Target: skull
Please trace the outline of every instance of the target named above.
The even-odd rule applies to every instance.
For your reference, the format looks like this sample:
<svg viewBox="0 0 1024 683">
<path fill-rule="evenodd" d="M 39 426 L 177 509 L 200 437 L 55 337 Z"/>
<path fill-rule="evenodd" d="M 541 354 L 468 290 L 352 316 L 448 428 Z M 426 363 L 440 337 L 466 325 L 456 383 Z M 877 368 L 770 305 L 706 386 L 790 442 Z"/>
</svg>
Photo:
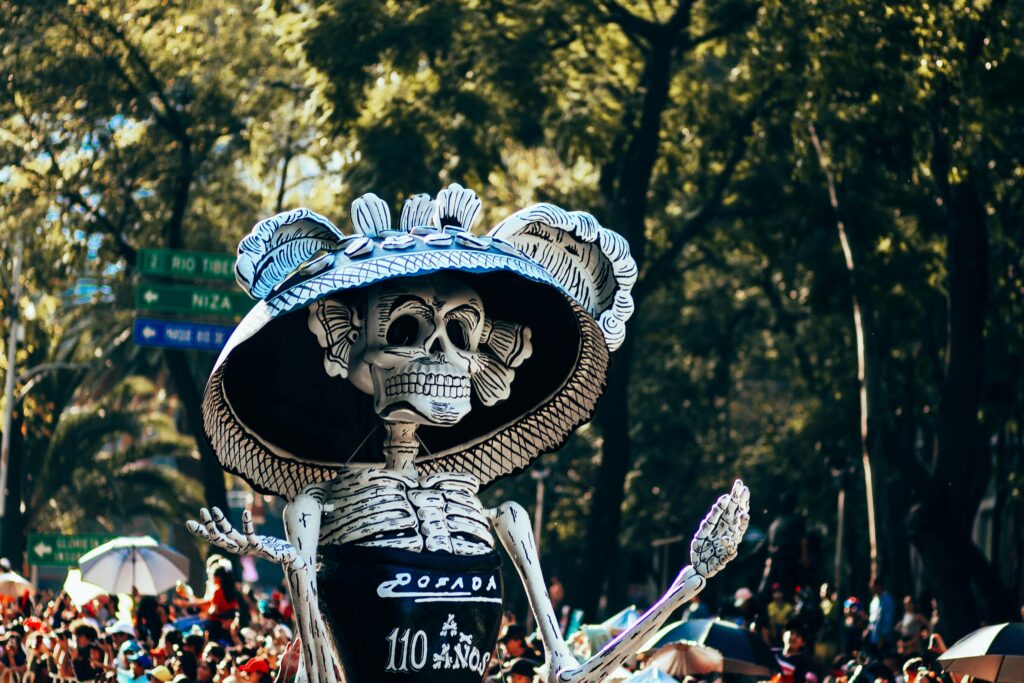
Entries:
<svg viewBox="0 0 1024 683">
<path fill-rule="evenodd" d="M 530 332 L 525 326 L 486 319 L 481 298 L 475 290 L 450 275 L 436 274 L 417 278 L 389 280 L 368 289 L 365 310 L 361 315 L 342 301 L 331 299 L 316 302 L 310 307 L 309 326 L 325 351 L 324 363 L 327 374 L 349 378 L 355 386 L 374 397 L 375 412 L 385 420 L 442 426 L 454 425 L 471 410 L 471 391 L 475 390 L 480 401 L 488 407 L 508 398 L 515 368 L 531 355 Z"/>
<path fill-rule="evenodd" d="M 414 288 L 399 280 L 388 281 L 369 291 L 367 303 L 366 350 L 362 360 L 370 367 L 375 410 L 383 418 L 398 421 L 451 426 L 469 413 L 471 385 L 470 368 L 471 359 L 477 352 L 484 323 L 483 306 L 478 293 L 449 276 L 436 275 L 418 279 Z"/>
</svg>

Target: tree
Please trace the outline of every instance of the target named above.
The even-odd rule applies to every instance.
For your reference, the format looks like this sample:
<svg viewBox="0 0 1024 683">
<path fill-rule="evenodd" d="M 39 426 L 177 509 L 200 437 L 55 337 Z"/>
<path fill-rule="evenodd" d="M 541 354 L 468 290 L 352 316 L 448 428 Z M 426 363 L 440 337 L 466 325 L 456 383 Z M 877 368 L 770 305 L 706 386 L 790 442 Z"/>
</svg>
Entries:
<svg viewBox="0 0 1024 683">
<path fill-rule="evenodd" d="M 708 9 L 691 2 L 628 7 L 611 1 L 565 7 L 561 2 L 524 5 L 486 2 L 471 6 L 460 3 L 375 3 L 357 0 L 322 3 L 322 14 L 307 43 L 308 57 L 331 84 L 327 94 L 335 129 L 346 134 L 361 156 L 350 171 L 350 193 L 368 189 L 396 199 L 451 178 L 490 192 L 487 181 L 499 176 L 506 185 L 536 185 L 530 176 L 546 170 L 526 167 L 517 179 L 516 157 L 538 159 L 547 154 L 553 177 L 562 169 L 584 167 L 588 175 L 577 185 L 568 182 L 564 197 L 554 197 L 549 187 L 531 200 L 551 199 L 573 206 L 592 207 L 599 219 L 627 237 L 642 273 L 633 295 L 639 307 L 673 275 L 681 250 L 715 219 L 744 155 L 745 139 L 764 101 L 757 92 L 728 93 L 720 78 L 708 84 L 693 77 L 702 69 L 726 74 L 740 57 L 736 48 L 722 48 L 722 38 L 738 34 L 753 18 L 753 6 L 739 1 Z M 576 586 L 576 600 L 593 613 L 617 544 L 625 480 L 633 457 L 630 396 L 635 349 L 630 336 L 616 355 L 596 421 L 603 438 L 583 559 L 588 571 Z M 701 120 L 701 151 L 688 159 L 692 193 L 682 193 L 677 174 L 685 161 L 669 161 L 677 132 L 664 121 L 697 123 L 682 93 L 746 103 L 717 120 Z M 352 40 L 336 41 L 338 34 L 350 35 Z"/>
<path fill-rule="evenodd" d="M 116 292 L 126 297 L 137 248 L 154 247 L 230 251 L 245 230 L 297 189 L 303 196 L 329 200 L 329 182 L 288 181 L 290 163 L 311 174 L 334 164 L 310 138 L 312 111 L 296 105 L 302 94 L 287 47 L 259 3 L 224 9 L 216 3 L 54 2 L 6 4 L 0 11 L 0 33 L 7 48 L 1 58 L 6 76 L 0 90 L 0 127 L 4 173 L 42 205 L 46 235 L 103 235 L 98 271 L 106 273 Z M 199 382 L 209 370 L 209 359 L 169 349 L 161 355 L 188 426 L 200 447 L 206 503 L 226 505 L 223 472 L 202 436 Z M 289 111 L 294 131 L 283 143 L 269 131 Z M 238 50 L 237 46 L 259 39 L 272 49 Z M 36 249 L 42 230 L 32 233 L 23 231 L 29 250 Z M 281 169 L 273 161 L 283 155 Z"/>
</svg>

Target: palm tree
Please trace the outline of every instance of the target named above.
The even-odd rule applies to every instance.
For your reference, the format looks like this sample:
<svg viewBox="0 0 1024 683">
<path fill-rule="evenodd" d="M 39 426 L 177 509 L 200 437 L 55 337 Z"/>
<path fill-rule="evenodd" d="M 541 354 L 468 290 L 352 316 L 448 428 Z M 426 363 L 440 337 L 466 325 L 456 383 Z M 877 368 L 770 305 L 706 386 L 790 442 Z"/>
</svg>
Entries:
<svg viewBox="0 0 1024 683">
<path fill-rule="evenodd" d="M 158 530 L 162 536 L 170 536 L 183 518 L 193 514 L 200 504 L 200 484 L 185 473 L 196 456 L 195 442 L 175 429 L 164 394 L 146 378 L 134 376 L 124 380 L 99 399 L 84 406 L 74 406 L 62 414 L 42 457 L 30 459 L 26 464 L 30 487 L 25 493 L 27 526 L 35 531 L 50 530 L 63 532 L 108 531 L 129 532 Z"/>
</svg>

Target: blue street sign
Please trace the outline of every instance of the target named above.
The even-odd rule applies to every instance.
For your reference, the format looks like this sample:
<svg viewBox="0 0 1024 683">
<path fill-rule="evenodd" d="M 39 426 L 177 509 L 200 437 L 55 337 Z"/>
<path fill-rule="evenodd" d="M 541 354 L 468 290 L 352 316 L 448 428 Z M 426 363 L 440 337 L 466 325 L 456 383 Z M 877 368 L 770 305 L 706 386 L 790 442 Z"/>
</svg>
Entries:
<svg viewBox="0 0 1024 683">
<path fill-rule="evenodd" d="M 133 327 L 133 337 L 136 344 L 144 346 L 209 351 L 217 352 L 221 350 L 234 328 L 233 326 L 216 325 L 205 323 L 136 318 Z"/>
</svg>

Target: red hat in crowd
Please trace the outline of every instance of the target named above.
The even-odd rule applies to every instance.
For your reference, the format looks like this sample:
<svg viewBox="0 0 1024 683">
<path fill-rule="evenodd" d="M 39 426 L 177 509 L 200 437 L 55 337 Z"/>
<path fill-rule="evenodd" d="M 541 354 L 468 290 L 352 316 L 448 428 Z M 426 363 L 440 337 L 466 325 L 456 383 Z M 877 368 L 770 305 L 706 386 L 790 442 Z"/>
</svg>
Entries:
<svg viewBox="0 0 1024 683">
<path fill-rule="evenodd" d="M 270 674 L 270 669 L 269 663 L 265 658 L 259 657 L 255 657 L 238 666 L 238 671 L 247 673 Z"/>
<path fill-rule="evenodd" d="M 24 625 L 28 631 L 45 630 L 45 624 L 40 618 L 36 617 L 30 617 L 24 620 Z"/>
</svg>

